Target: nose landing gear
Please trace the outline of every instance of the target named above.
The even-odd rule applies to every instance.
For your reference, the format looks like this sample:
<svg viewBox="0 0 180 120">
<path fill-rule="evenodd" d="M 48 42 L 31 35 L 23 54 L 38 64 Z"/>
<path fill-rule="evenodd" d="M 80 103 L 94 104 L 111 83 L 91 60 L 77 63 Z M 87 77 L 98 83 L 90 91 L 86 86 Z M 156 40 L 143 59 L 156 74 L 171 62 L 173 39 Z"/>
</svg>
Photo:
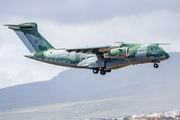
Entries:
<svg viewBox="0 0 180 120">
<path fill-rule="evenodd" d="M 153 68 L 158 68 L 159 66 L 159 65 L 155 63 L 153 66 L 155 67 Z"/>
</svg>

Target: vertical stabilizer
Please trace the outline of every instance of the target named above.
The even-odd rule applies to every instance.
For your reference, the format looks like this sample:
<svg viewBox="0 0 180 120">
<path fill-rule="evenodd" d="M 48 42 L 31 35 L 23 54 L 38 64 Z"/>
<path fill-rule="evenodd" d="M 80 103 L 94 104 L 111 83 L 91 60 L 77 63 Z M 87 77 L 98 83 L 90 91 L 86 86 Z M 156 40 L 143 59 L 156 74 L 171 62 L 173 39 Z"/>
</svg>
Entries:
<svg viewBox="0 0 180 120">
<path fill-rule="evenodd" d="M 29 23 L 24 23 L 16 25 L 4 25 L 6 26 L 10 27 L 9 28 L 14 30 L 15 32 L 19 37 L 31 53 L 36 52 L 43 50 L 54 49 L 54 47 L 39 33 L 37 29 L 37 24 L 32 22 L 27 22 Z"/>
</svg>

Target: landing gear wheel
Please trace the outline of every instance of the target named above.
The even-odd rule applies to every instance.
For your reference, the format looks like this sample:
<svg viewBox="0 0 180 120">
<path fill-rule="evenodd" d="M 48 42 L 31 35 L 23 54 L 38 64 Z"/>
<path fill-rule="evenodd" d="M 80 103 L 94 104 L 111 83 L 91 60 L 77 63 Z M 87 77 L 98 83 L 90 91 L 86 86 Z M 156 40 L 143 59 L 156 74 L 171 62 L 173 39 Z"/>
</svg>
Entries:
<svg viewBox="0 0 180 120">
<path fill-rule="evenodd" d="M 93 69 L 93 73 L 96 74 L 100 73 L 99 72 L 99 69 Z"/>
<path fill-rule="evenodd" d="M 152 65 L 155 67 L 153 68 L 158 68 L 160 66 L 157 64 Z"/>
<path fill-rule="evenodd" d="M 105 70 L 101 70 L 100 73 L 101 75 L 105 75 L 106 73 L 106 71 Z"/>
<path fill-rule="evenodd" d="M 106 72 L 110 73 L 112 71 L 110 70 L 106 70 Z"/>
</svg>

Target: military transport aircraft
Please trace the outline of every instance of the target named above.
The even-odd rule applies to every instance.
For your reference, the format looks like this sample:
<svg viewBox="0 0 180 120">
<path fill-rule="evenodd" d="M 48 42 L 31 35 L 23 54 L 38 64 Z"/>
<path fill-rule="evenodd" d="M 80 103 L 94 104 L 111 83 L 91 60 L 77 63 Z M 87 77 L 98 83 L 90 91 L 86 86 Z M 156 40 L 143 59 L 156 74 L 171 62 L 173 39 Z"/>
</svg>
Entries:
<svg viewBox="0 0 180 120">
<path fill-rule="evenodd" d="M 37 28 L 37 24 L 32 22 L 27 22 L 29 23 L 24 23 L 16 25 L 4 25 L 14 30 L 19 37 L 31 53 L 31 54 L 24 56 L 26 57 L 43 62 L 52 64 L 57 65 L 76 68 L 81 68 L 92 69 L 92 70 L 94 74 L 98 74 L 100 70 L 100 75 L 104 75 L 112 70 L 128 66 L 128 65 L 132 65 L 146 63 L 153 63 L 154 68 L 158 68 L 160 66 L 156 63 L 158 63 L 169 58 L 169 54 L 159 47 L 160 43 L 148 44 L 127 43 L 121 42 L 116 42 L 105 45 L 81 48 L 63 49 L 56 49 L 38 32 Z"/>
</svg>

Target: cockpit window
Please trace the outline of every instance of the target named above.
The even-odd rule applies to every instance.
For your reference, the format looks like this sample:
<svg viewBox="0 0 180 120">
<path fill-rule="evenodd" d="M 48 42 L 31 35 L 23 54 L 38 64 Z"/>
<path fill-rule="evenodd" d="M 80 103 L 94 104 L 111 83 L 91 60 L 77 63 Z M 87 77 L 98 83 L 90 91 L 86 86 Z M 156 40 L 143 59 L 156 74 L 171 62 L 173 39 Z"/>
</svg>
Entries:
<svg viewBox="0 0 180 120">
<path fill-rule="evenodd" d="M 153 51 L 153 47 L 151 47 L 150 51 Z"/>
<path fill-rule="evenodd" d="M 157 47 L 158 50 L 161 50 L 159 49 L 161 48 Z"/>
<path fill-rule="evenodd" d="M 159 49 L 156 47 L 154 47 L 154 51 L 157 51 Z"/>
<path fill-rule="evenodd" d="M 161 49 L 163 48 L 159 47 L 158 46 L 159 50 L 163 50 Z"/>
<path fill-rule="evenodd" d="M 162 49 L 158 47 L 151 47 L 150 51 L 157 51 Z"/>
</svg>

